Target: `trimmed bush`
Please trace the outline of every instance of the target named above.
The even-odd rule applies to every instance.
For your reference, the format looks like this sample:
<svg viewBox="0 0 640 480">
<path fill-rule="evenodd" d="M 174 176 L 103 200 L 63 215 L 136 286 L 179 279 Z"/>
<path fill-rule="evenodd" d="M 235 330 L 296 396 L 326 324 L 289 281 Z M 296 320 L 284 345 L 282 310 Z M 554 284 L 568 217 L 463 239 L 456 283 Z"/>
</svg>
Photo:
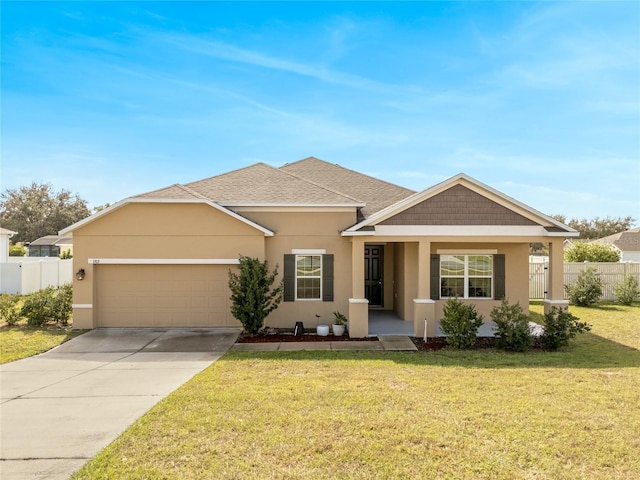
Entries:
<svg viewBox="0 0 640 480">
<path fill-rule="evenodd" d="M 21 296 L 7 293 L 0 294 L 0 319 L 10 326 L 15 325 L 22 317 L 19 309 L 17 307 Z"/>
<path fill-rule="evenodd" d="M 553 307 L 549 313 L 544 315 L 545 323 L 544 332 L 539 338 L 540 345 L 546 350 L 555 350 L 568 345 L 570 340 L 574 338 L 577 334 L 586 332 L 591 330 L 591 326 L 584 322 L 579 322 L 579 318 L 568 312 L 568 310 L 557 307 Z"/>
<path fill-rule="evenodd" d="M 526 350 L 531 346 L 533 339 L 530 333 L 529 324 L 529 317 L 524 312 L 520 304 L 510 304 L 506 298 L 503 298 L 500 306 L 493 308 L 490 314 L 491 319 L 496 325 L 495 331 L 496 345 L 502 349 L 521 352 Z"/>
<path fill-rule="evenodd" d="M 446 335 L 446 342 L 454 348 L 463 349 L 474 347 L 478 329 L 483 324 L 483 318 L 476 310 L 474 305 L 464 304 L 455 297 L 446 301 L 443 311 L 444 317 L 440 322 L 441 329 Z"/>
<path fill-rule="evenodd" d="M 27 318 L 28 325 L 33 326 L 41 326 L 47 323 L 54 323 L 60 325 L 67 325 L 72 312 L 72 285 L 69 283 L 57 288 L 50 286 L 31 294 L 26 297 L 21 311 L 21 315 Z"/>
<path fill-rule="evenodd" d="M 231 312 L 234 317 L 241 322 L 246 332 L 253 335 L 257 334 L 264 326 L 264 320 L 272 311 L 276 309 L 282 299 L 283 290 L 282 283 L 275 288 L 271 288 L 278 274 L 278 265 L 271 274 L 267 261 L 262 262 L 258 258 L 240 257 L 239 274 L 229 271 L 229 287 L 232 293 L 231 298 L 232 303 Z"/>
<path fill-rule="evenodd" d="M 615 289 L 615 293 L 617 301 L 620 304 L 629 306 L 633 303 L 636 298 L 640 296 L 640 291 L 637 279 L 632 275 L 626 274 L 622 282 L 617 285 Z"/>
<path fill-rule="evenodd" d="M 589 267 L 578 275 L 576 282 L 571 285 L 565 287 L 571 303 L 578 306 L 591 306 L 598 302 L 603 297 L 603 283 L 597 271 L 594 267 Z"/>
</svg>

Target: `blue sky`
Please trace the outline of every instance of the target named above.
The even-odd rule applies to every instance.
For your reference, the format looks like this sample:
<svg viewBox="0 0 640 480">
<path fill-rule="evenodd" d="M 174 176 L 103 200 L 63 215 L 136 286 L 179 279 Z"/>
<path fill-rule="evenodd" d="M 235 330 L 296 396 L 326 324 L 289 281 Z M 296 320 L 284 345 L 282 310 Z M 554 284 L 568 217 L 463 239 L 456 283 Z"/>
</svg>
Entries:
<svg viewBox="0 0 640 480">
<path fill-rule="evenodd" d="M 77 193 L 93 206 L 176 183 L 186 183 L 261 161 L 276 166 L 313 156 L 420 191 L 461 171 L 547 214 L 563 213 L 569 217 L 634 216 L 640 225 L 640 2 L 280 2 L 1 2 L 2 79 L 2 190 L 41 180 Z"/>
</svg>

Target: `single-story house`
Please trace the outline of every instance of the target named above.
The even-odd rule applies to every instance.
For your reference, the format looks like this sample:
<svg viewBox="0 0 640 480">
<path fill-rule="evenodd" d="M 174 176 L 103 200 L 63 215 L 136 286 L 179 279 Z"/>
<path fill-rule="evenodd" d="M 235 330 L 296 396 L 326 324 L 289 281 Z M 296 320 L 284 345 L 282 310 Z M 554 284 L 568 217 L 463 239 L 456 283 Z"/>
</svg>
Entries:
<svg viewBox="0 0 640 480">
<path fill-rule="evenodd" d="M 640 227 L 637 227 L 592 241 L 591 243 L 596 243 L 604 245 L 612 245 L 620 254 L 620 262 L 640 262 Z"/>
<path fill-rule="evenodd" d="M 83 270 L 84 279 L 74 281 L 74 326 L 80 328 L 111 327 L 189 327 L 240 326 L 230 313 L 228 270 L 237 268 L 240 255 L 267 259 L 271 267 L 279 266 L 279 277 L 284 281 L 284 300 L 265 322 L 272 327 L 293 327 L 297 320 L 313 326 L 317 314 L 328 324 L 334 310 L 348 314 L 351 337 L 368 336 L 369 310 L 390 310 L 413 326 L 415 335 L 423 335 L 426 318 L 428 335 L 433 336 L 447 298 L 456 297 L 475 304 L 485 318 L 504 296 L 528 309 L 529 245 L 532 241 L 549 243 L 550 259 L 545 307 L 565 306 L 563 286 L 563 239 L 579 235 L 575 230 L 462 173 L 419 193 L 312 157 L 277 168 L 262 163 L 187 184 L 177 184 L 123 200 L 61 231 L 59 235 L 73 235 L 74 271 Z"/>
<path fill-rule="evenodd" d="M 35 240 L 27 245 L 29 257 L 58 257 L 63 252 L 68 250 L 71 254 L 73 249 L 73 242 L 72 237 L 68 236 L 50 235 L 46 235 Z"/>
</svg>

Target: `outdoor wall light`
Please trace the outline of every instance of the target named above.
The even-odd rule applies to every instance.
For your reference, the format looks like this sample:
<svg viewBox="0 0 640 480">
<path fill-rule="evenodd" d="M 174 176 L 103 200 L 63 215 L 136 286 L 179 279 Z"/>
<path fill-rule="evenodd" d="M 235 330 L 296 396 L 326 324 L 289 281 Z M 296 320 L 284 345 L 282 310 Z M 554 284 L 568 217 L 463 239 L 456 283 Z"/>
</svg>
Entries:
<svg viewBox="0 0 640 480">
<path fill-rule="evenodd" d="M 76 273 L 76 279 L 80 281 L 84 279 L 86 274 L 84 269 L 82 268 L 80 268 Z"/>
</svg>

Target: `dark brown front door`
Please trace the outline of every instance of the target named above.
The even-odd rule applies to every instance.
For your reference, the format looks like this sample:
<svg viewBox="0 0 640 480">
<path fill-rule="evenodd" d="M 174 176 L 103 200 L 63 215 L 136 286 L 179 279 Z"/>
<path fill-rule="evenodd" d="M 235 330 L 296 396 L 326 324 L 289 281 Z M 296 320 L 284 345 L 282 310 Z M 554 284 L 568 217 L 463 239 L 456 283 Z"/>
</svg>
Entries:
<svg viewBox="0 0 640 480">
<path fill-rule="evenodd" d="M 369 302 L 369 307 L 383 307 L 383 246 L 379 245 L 365 245 L 365 297 Z"/>
</svg>

